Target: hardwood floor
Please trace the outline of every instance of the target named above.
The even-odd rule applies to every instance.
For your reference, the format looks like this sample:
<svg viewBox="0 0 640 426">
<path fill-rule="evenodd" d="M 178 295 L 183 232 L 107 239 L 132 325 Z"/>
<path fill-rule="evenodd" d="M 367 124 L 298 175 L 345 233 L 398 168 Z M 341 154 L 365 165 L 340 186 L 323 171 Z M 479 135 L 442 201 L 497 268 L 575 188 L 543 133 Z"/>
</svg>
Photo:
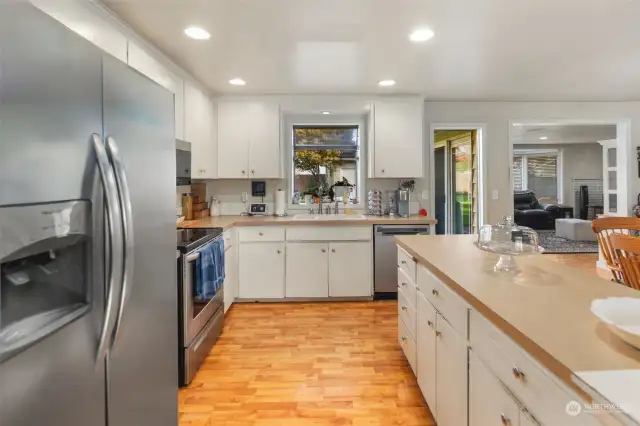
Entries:
<svg viewBox="0 0 640 426">
<path fill-rule="evenodd" d="M 215 346 L 190 386 L 179 391 L 179 406 L 180 426 L 255 425 L 261 426 L 352 425 L 372 426 L 409 425 L 430 426 L 436 424 L 425 403 L 413 374 L 397 342 L 397 301 L 378 302 L 277 304 L 235 304 L 228 313 L 223 336 Z"/>
</svg>

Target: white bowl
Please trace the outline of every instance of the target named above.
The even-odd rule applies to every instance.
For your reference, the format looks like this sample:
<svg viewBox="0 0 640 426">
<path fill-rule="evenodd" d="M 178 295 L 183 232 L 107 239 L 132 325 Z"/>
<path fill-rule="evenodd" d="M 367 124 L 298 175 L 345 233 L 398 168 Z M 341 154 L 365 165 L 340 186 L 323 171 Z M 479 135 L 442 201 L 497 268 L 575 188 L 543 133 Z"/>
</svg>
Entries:
<svg viewBox="0 0 640 426">
<path fill-rule="evenodd" d="M 610 298 L 593 300 L 591 304 L 591 312 L 607 325 L 610 330 L 626 342 L 635 347 L 640 349 L 640 298 L 619 298 L 614 297 Z"/>
</svg>

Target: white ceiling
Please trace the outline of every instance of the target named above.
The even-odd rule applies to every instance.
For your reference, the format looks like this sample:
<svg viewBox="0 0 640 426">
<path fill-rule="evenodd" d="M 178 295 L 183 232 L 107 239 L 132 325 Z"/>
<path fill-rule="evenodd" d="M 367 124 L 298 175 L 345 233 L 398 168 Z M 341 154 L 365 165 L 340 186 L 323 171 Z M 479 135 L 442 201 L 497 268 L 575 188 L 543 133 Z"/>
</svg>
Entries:
<svg viewBox="0 0 640 426">
<path fill-rule="evenodd" d="M 511 132 L 511 142 L 515 144 L 560 144 L 589 143 L 616 138 L 616 125 L 513 125 Z M 544 136 L 548 139 L 539 139 Z"/>
<path fill-rule="evenodd" d="M 436 100 L 640 100 L 640 1 L 632 0 L 103 0 L 105 4 L 180 65 L 191 72 L 214 92 L 225 94 L 347 94 L 414 93 Z M 407 34 L 422 25 L 435 30 L 435 38 L 423 44 L 412 44 Z M 183 29 L 191 25 L 201 26 L 212 34 L 209 41 L 195 41 L 184 36 Z M 239 76 L 248 82 L 244 87 L 231 87 L 227 80 Z M 376 83 L 383 79 L 395 79 L 397 86 L 381 89 Z"/>
</svg>

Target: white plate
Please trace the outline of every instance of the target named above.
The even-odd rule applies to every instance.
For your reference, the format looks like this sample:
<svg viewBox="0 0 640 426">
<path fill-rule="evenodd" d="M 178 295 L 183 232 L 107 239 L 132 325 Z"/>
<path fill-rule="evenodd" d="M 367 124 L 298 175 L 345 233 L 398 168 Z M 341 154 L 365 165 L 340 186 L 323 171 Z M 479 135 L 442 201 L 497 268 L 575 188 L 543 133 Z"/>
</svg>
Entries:
<svg viewBox="0 0 640 426">
<path fill-rule="evenodd" d="M 614 297 L 610 298 L 593 300 L 591 304 L 591 312 L 595 315 L 604 323 L 608 326 L 611 331 L 628 343 L 640 349 L 640 298 L 617 298 Z"/>
</svg>

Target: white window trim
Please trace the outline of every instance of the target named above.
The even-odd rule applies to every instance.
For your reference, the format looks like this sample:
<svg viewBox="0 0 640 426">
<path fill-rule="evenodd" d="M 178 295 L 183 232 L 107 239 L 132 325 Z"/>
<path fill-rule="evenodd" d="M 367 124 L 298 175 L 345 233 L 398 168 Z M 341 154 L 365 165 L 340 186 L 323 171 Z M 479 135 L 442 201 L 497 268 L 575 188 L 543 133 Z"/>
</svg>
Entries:
<svg viewBox="0 0 640 426">
<path fill-rule="evenodd" d="M 349 206 L 354 210 L 364 209 L 363 199 L 366 192 L 366 180 L 367 176 L 363 160 L 366 156 L 367 136 L 366 117 L 355 115 L 333 116 L 296 115 L 285 116 L 283 123 L 285 135 L 286 168 L 287 190 L 287 210 L 307 211 L 310 207 L 317 208 L 316 204 L 311 206 L 304 204 L 293 204 L 293 180 L 294 176 L 293 155 L 293 126 L 312 126 L 316 125 L 321 126 L 343 126 L 348 125 L 357 126 L 359 138 L 358 143 L 358 158 L 357 165 L 359 204 Z"/>
<path fill-rule="evenodd" d="M 556 172 L 557 182 L 557 196 L 558 204 L 562 205 L 564 201 L 563 198 L 564 191 L 563 184 L 563 149 L 514 149 L 512 157 L 522 156 L 522 184 L 523 190 L 528 190 L 528 176 L 526 172 L 527 168 L 527 160 L 529 156 L 555 155 L 557 158 Z M 513 167 L 513 158 L 512 160 L 512 169 Z M 512 179 L 512 186 L 513 184 L 513 177 Z"/>
</svg>

